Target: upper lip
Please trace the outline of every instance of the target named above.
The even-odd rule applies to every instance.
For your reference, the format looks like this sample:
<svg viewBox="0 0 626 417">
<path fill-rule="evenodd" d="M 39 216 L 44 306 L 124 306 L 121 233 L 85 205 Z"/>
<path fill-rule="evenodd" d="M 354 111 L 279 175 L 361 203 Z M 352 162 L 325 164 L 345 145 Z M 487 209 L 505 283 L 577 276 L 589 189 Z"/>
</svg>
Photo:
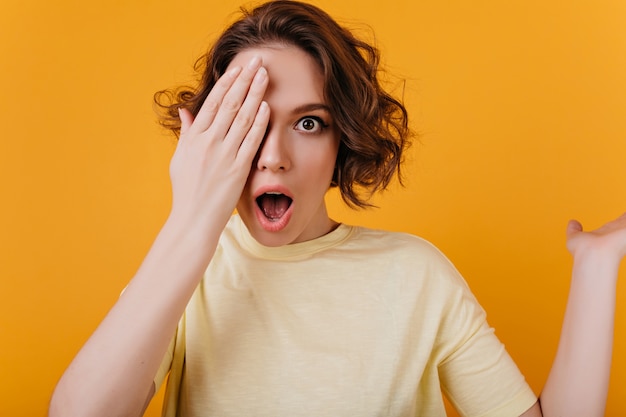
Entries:
<svg viewBox="0 0 626 417">
<path fill-rule="evenodd" d="M 264 185 L 257 188 L 253 195 L 254 199 L 256 199 L 264 194 L 271 193 L 279 193 L 285 195 L 293 200 L 293 196 L 288 188 L 282 185 L 277 184 L 275 185 Z"/>
</svg>

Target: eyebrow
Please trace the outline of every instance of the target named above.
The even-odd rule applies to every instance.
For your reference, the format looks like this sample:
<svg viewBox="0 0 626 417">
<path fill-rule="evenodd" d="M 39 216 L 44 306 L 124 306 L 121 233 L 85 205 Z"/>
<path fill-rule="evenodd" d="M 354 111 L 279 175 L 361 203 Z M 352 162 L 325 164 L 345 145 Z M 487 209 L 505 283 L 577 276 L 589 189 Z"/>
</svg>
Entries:
<svg viewBox="0 0 626 417">
<path fill-rule="evenodd" d="M 322 110 L 330 114 L 331 114 L 330 107 L 322 103 L 311 103 L 309 104 L 305 104 L 297 107 L 292 110 L 293 115 L 294 114 L 299 114 L 317 110 Z"/>
</svg>

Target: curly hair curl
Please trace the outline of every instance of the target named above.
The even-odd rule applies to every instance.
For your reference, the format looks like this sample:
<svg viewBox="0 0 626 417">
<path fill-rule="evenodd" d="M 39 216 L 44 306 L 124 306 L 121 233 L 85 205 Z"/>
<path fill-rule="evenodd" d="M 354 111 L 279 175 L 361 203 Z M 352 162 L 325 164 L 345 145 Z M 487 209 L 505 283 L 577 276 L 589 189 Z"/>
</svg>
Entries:
<svg viewBox="0 0 626 417">
<path fill-rule="evenodd" d="M 195 116 L 218 79 L 222 76 L 235 56 L 243 50 L 277 43 L 299 47 L 313 58 L 321 68 L 324 80 L 324 94 L 332 116 L 340 132 L 340 144 L 331 186 L 338 186 L 343 199 L 350 207 L 359 208 L 371 206 L 367 201 L 375 192 L 386 189 L 396 173 L 402 185 L 401 166 L 404 152 L 410 143 L 411 134 L 407 112 L 403 104 L 382 89 L 378 78 L 380 57 L 377 48 L 357 38 L 348 30 L 342 27 L 325 12 L 310 4 L 288 0 L 275 0 L 263 4 L 251 10 L 241 9 L 242 17 L 227 28 L 205 55 L 196 62 L 195 69 L 202 74 L 198 88 L 183 87 L 155 92 L 154 100 L 160 111 L 160 123 L 178 136 L 180 132 L 179 107 L 185 107 Z M 368 191 L 364 197 L 361 191 Z"/>
</svg>

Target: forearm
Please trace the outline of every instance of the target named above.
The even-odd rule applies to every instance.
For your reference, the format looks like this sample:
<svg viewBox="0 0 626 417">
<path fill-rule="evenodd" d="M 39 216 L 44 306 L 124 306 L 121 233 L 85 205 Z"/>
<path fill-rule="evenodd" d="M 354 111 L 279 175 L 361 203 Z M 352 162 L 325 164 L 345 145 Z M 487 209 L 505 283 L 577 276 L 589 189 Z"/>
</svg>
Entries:
<svg viewBox="0 0 626 417">
<path fill-rule="evenodd" d="M 59 382 L 52 399 L 49 416 L 118 416 L 140 415 L 154 377 L 181 316 L 215 249 L 219 235 L 219 229 L 199 235 L 198 228 L 187 227 L 170 219 L 162 229 L 137 273 L 112 309 L 72 362 Z"/>
<path fill-rule="evenodd" d="M 260 56 L 254 56 L 245 67 L 237 66 L 229 69 L 213 86 L 195 118 L 184 104 L 179 107 L 180 137 L 170 164 L 173 200 L 172 213 L 136 275 L 93 335 L 81 350 L 61 379 L 52 400 L 50 415 L 55 416 L 138 416 L 143 408 L 155 375 L 179 320 L 215 251 L 219 237 L 242 194 L 256 154 L 267 131 L 270 111 L 263 99 L 269 81 Z"/>
<path fill-rule="evenodd" d="M 611 364 L 614 323 L 617 271 L 619 263 L 611 259 L 599 249 L 575 256 L 570 291 L 559 344 L 556 356 L 546 384 L 540 398 L 541 406 L 544 416 L 579 416 L 583 417 L 603 416 L 606 402 Z"/>
</svg>

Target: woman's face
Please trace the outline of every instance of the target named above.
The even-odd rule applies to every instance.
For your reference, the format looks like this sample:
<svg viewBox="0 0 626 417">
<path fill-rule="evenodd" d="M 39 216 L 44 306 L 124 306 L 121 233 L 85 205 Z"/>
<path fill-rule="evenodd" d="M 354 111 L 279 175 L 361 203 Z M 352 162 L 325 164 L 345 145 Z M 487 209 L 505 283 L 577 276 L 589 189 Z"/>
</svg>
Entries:
<svg viewBox="0 0 626 417">
<path fill-rule="evenodd" d="M 237 54 L 229 66 L 244 66 L 255 56 L 260 56 L 269 76 L 269 83 L 264 99 L 270 106 L 270 119 L 266 136 L 258 152 L 237 207 L 238 212 L 252 235 L 260 243 L 267 246 L 278 246 L 314 239 L 331 231 L 337 225 L 328 216 L 324 200 L 324 196 L 331 182 L 339 145 L 339 136 L 323 93 L 324 84 L 321 70 L 312 57 L 297 47 L 280 45 L 269 45 L 265 47 L 247 49 Z"/>
</svg>

